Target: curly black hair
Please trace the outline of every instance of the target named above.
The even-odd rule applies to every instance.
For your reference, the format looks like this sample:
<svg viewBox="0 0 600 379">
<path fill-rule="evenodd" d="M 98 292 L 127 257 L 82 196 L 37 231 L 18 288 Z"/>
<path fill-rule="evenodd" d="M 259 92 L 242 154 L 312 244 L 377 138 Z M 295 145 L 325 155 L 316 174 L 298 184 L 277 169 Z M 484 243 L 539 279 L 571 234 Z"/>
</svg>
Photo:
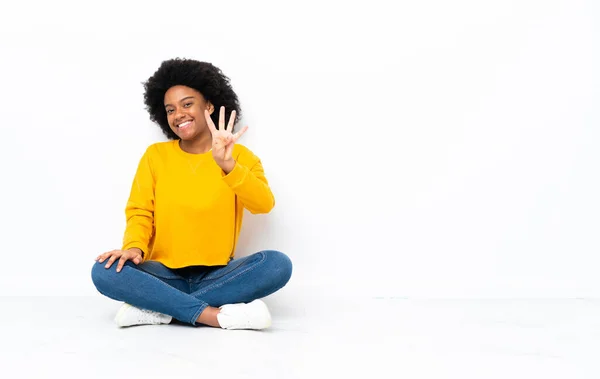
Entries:
<svg viewBox="0 0 600 379">
<path fill-rule="evenodd" d="M 143 84 L 145 89 L 144 101 L 151 120 L 159 125 L 167 138 L 172 140 L 180 138 L 171 130 L 168 123 L 166 111 L 164 105 L 164 95 L 169 88 L 178 85 L 183 85 L 194 89 L 200 92 L 206 100 L 211 102 L 217 110 L 224 105 L 228 116 L 234 109 L 236 113 L 236 124 L 241 117 L 241 110 L 237 96 L 231 87 L 230 80 L 222 71 L 211 63 L 182 58 L 175 58 L 163 62 L 155 73 Z M 218 129 L 219 111 L 214 111 L 211 117 Z"/>
</svg>

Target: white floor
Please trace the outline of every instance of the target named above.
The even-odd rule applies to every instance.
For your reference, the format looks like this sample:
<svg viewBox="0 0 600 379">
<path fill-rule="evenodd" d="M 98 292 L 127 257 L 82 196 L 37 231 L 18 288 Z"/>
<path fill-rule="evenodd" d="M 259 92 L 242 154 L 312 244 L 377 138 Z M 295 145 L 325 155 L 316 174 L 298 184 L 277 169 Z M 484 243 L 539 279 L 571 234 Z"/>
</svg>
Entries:
<svg viewBox="0 0 600 379">
<path fill-rule="evenodd" d="M 427 300 L 330 297 L 312 301 L 310 307 L 268 299 L 275 323 L 268 331 L 229 331 L 202 327 L 196 328 L 179 325 L 143 326 L 119 329 L 111 321 L 120 304 L 99 296 L 95 297 L 29 298 L 3 298 L 0 319 L 0 366 L 3 378 L 265 378 L 346 378 L 350 377 L 391 378 L 600 378 L 600 300 Z"/>
</svg>

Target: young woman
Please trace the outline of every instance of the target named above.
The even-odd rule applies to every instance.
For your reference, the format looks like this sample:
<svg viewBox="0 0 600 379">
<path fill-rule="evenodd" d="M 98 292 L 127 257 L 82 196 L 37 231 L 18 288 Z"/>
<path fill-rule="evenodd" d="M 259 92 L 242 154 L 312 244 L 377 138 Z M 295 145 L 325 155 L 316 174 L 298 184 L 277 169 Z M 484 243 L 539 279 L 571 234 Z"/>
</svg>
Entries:
<svg viewBox="0 0 600 379">
<path fill-rule="evenodd" d="M 164 62 L 145 84 L 144 100 L 151 119 L 159 125 L 169 141 L 152 144 L 147 148 L 138 165 L 125 211 L 127 222 L 121 249 L 107 252 L 98 256 L 91 272 L 93 283 L 101 294 L 124 303 L 115 317 L 116 325 L 167 324 L 173 319 L 193 325 L 201 324 L 228 329 L 264 329 L 271 325 L 271 316 L 265 304 L 260 299 L 282 288 L 292 276 L 291 260 L 283 253 L 273 250 L 262 251 L 243 258 L 233 259 L 245 209 L 254 214 L 270 212 L 275 202 L 259 158 L 243 145 L 236 143 L 247 127 L 234 134 L 234 127 L 240 116 L 238 98 L 221 70 L 209 63 L 186 59 L 172 59 Z M 225 112 L 231 112 L 227 124 Z"/>
</svg>

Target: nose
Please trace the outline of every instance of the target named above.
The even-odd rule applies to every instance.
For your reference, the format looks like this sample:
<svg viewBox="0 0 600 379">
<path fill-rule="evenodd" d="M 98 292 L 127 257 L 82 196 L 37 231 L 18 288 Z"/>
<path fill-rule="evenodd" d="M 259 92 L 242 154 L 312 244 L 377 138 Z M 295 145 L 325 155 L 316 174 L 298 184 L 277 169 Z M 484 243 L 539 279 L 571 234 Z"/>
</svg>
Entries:
<svg viewBox="0 0 600 379">
<path fill-rule="evenodd" d="M 185 114 L 183 113 L 181 108 L 177 108 L 174 113 L 174 118 L 175 122 L 178 122 L 183 120 L 185 116 Z"/>
</svg>

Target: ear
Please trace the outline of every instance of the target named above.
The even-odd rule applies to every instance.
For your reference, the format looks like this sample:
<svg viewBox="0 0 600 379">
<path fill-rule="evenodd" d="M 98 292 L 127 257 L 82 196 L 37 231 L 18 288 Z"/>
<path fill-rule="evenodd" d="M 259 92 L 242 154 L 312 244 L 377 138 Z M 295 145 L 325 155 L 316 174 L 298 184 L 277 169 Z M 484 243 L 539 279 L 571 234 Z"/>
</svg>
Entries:
<svg viewBox="0 0 600 379">
<path fill-rule="evenodd" d="M 212 103 L 208 102 L 207 104 L 207 108 L 209 112 L 210 115 L 211 113 L 211 116 L 214 111 L 214 105 Z"/>
</svg>

